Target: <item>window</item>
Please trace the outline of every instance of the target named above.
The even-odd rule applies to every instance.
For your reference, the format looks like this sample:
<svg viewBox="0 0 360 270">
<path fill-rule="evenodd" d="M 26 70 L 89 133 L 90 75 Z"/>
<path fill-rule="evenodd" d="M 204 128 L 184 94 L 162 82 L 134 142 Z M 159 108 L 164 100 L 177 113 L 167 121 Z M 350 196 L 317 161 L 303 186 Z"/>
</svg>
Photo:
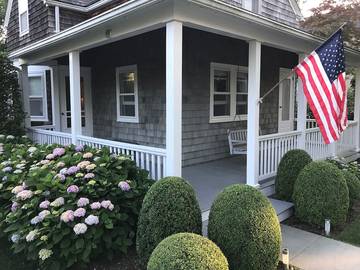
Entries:
<svg viewBox="0 0 360 270">
<path fill-rule="evenodd" d="M 248 74 L 247 67 L 243 67 L 225 64 L 211 63 L 211 70 L 210 93 L 210 123 L 224 122 L 246 120 L 247 118 L 247 106 L 248 84 Z"/>
<path fill-rule="evenodd" d="M 130 66 L 120 67 L 116 69 L 116 75 L 117 109 L 117 120 L 121 122 L 129 122 L 138 123 L 138 97 L 137 74 L 137 65 Z"/>
<path fill-rule="evenodd" d="M 253 0 L 243 0 L 243 8 L 247 9 L 248 10 L 253 11 Z"/>
<path fill-rule="evenodd" d="M 29 97 L 30 107 L 31 121 L 48 121 L 47 116 L 47 106 L 46 91 L 45 72 L 37 72 L 39 73 L 35 73 L 29 74 Z"/>
<path fill-rule="evenodd" d="M 29 33 L 29 23 L 28 4 L 28 0 L 18 0 L 18 4 L 19 22 L 19 35 L 22 36 L 28 33 Z"/>
</svg>

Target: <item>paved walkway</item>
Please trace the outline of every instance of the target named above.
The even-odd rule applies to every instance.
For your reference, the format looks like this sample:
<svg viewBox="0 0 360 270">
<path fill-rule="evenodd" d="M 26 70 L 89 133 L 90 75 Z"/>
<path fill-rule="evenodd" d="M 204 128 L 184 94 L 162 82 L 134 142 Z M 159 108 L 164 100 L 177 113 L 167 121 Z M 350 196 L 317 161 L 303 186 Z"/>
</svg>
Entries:
<svg viewBox="0 0 360 270">
<path fill-rule="evenodd" d="M 282 229 L 283 244 L 283 248 L 288 248 L 290 252 L 290 263 L 305 270 L 317 270 L 321 269 L 332 270 L 360 270 L 360 248 L 355 246 L 331 239 L 291 227 L 285 225 L 281 225 Z"/>
</svg>

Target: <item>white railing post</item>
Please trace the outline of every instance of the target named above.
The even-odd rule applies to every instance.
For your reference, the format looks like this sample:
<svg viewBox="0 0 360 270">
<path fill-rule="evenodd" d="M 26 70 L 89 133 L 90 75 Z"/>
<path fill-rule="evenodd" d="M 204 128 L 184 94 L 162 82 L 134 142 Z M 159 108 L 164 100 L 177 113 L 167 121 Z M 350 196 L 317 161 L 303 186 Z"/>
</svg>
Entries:
<svg viewBox="0 0 360 270">
<path fill-rule="evenodd" d="M 71 117 L 71 125 L 72 143 L 77 145 L 77 136 L 81 134 L 81 103 L 80 68 L 80 55 L 79 51 L 73 51 L 69 53 L 69 67 L 70 89 L 70 95 Z"/>
<path fill-rule="evenodd" d="M 357 123 L 355 135 L 355 143 L 356 151 L 359 152 L 360 150 L 360 68 L 357 68 L 355 71 L 355 93 L 354 112 L 354 121 L 358 122 Z"/>
<path fill-rule="evenodd" d="M 166 153 L 167 157 L 166 164 L 166 176 L 182 176 L 182 53 L 183 31 L 183 27 L 181 22 L 173 21 L 166 24 Z"/>
<path fill-rule="evenodd" d="M 30 102 L 29 103 L 30 88 L 28 74 L 28 65 L 26 64 L 21 64 L 21 69 L 20 80 L 22 91 L 23 109 L 25 114 L 25 118 L 24 122 L 25 128 L 30 128 L 31 126 L 31 121 Z"/>
<path fill-rule="evenodd" d="M 249 80 L 248 89 L 248 109 L 247 130 L 248 134 L 247 139 L 247 174 L 246 184 L 256 187 L 258 186 L 259 172 L 259 108 L 260 88 L 261 66 L 261 42 L 254 40 L 249 42 L 249 63 L 248 82 Z"/>
<path fill-rule="evenodd" d="M 306 146 L 306 137 L 305 130 L 306 132 L 307 114 L 307 101 L 303 90 L 303 86 L 301 81 L 299 77 L 297 83 L 297 131 L 301 132 L 301 133 L 298 140 L 298 147 L 301 149 L 305 150 Z M 299 54 L 299 62 L 303 60 L 305 58 L 305 54 Z"/>
<path fill-rule="evenodd" d="M 54 130 L 59 131 L 60 131 L 61 127 L 60 97 L 59 84 L 59 69 L 57 65 L 53 65 L 52 67 L 51 65 L 52 89 L 52 110 Z"/>
</svg>

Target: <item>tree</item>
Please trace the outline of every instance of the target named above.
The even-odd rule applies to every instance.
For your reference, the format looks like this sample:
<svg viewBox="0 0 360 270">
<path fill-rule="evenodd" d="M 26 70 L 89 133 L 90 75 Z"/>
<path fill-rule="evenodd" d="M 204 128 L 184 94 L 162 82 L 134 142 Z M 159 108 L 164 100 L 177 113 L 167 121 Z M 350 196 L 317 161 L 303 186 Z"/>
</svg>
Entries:
<svg viewBox="0 0 360 270">
<path fill-rule="evenodd" d="M 311 10 L 313 14 L 301 23 L 302 27 L 314 34 L 322 37 L 327 38 L 339 28 L 343 23 L 347 23 L 343 31 L 344 42 L 346 46 L 360 50 L 360 0 L 344 0 L 340 3 L 334 0 L 324 0 L 319 6 Z M 350 86 L 348 89 L 348 103 L 349 119 L 353 119 L 355 90 L 355 83 L 353 74 L 353 70 L 349 69 L 346 71 L 349 75 L 348 79 L 351 81 Z"/>
</svg>

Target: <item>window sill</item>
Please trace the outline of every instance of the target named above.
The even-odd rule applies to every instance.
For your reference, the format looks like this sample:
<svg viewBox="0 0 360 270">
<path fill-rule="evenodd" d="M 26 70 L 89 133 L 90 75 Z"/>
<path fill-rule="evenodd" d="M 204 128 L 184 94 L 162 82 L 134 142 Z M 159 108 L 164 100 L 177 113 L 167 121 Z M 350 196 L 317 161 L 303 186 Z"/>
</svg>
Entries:
<svg viewBox="0 0 360 270">
<path fill-rule="evenodd" d="M 31 117 L 30 120 L 32 122 L 48 122 L 49 121 L 48 118 L 40 118 L 36 117 L 36 118 Z"/>
<path fill-rule="evenodd" d="M 247 115 L 237 115 L 234 117 L 235 116 L 227 117 L 229 116 L 221 117 L 213 117 L 209 119 L 209 122 L 210 124 L 215 123 L 220 123 L 233 122 L 246 121 L 247 119 Z"/>
<path fill-rule="evenodd" d="M 19 33 L 19 37 L 22 37 L 28 34 L 29 34 L 29 30 L 26 31 L 21 33 Z"/>
<path fill-rule="evenodd" d="M 139 121 L 138 117 L 118 117 L 117 120 L 117 122 L 124 123 L 139 123 Z"/>
</svg>

